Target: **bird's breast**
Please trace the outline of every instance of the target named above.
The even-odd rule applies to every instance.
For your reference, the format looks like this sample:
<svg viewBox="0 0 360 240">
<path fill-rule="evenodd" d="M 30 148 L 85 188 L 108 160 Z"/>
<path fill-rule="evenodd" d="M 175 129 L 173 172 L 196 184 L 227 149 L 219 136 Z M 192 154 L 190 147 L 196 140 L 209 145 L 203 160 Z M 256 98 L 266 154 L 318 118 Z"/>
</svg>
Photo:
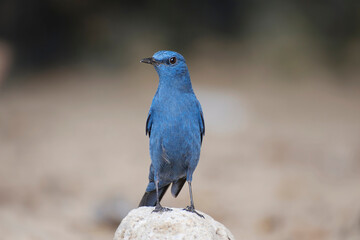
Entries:
<svg viewBox="0 0 360 240">
<path fill-rule="evenodd" d="M 192 158 L 195 156 L 199 155 L 201 142 L 200 135 L 199 126 L 196 120 L 190 113 L 186 113 L 170 114 L 167 112 L 162 115 L 159 119 L 154 119 L 154 123 L 152 127 L 152 133 L 150 139 L 150 149 L 158 149 L 158 151 L 161 151 L 162 156 L 166 156 L 166 160 L 172 161 L 176 161 L 179 159 L 183 159 Z"/>
</svg>

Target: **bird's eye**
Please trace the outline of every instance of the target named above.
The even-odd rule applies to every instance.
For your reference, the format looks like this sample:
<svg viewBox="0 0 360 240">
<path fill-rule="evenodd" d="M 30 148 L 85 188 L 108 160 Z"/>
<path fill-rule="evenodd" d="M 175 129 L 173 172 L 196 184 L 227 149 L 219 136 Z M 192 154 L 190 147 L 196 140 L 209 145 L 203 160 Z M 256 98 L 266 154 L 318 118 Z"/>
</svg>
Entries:
<svg viewBox="0 0 360 240">
<path fill-rule="evenodd" d="M 170 64 L 175 64 L 177 60 L 176 57 L 171 57 L 169 60 Z"/>
</svg>

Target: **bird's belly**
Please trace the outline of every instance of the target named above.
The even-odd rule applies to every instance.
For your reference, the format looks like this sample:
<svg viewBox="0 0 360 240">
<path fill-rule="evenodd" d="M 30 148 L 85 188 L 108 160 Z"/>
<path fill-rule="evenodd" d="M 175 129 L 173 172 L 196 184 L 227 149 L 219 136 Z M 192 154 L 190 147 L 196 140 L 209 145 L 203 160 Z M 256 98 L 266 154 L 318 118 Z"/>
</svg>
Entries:
<svg viewBox="0 0 360 240">
<path fill-rule="evenodd" d="M 201 142 L 199 132 L 183 125 L 177 126 L 173 125 L 172 125 L 158 127 L 154 126 L 150 140 L 150 151 L 152 162 L 156 171 L 160 174 L 162 179 L 167 179 L 171 181 L 186 176 L 186 172 L 192 164 L 196 165 L 199 159 Z"/>
<path fill-rule="evenodd" d="M 170 126 L 159 131 L 159 138 L 162 149 L 162 151 L 166 152 L 169 158 L 174 160 L 179 159 L 187 159 L 192 157 L 200 152 L 200 135 L 198 130 L 190 127 L 178 126 Z"/>
</svg>

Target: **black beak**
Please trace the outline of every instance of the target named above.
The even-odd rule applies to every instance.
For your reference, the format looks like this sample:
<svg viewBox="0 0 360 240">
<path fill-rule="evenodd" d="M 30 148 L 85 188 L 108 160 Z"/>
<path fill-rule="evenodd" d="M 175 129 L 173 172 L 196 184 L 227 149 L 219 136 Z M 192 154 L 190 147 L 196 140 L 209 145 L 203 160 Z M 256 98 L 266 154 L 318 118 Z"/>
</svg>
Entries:
<svg viewBox="0 0 360 240">
<path fill-rule="evenodd" d="M 160 62 L 156 61 L 154 58 L 150 57 L 149 58 L 145 58 L 139 61 L 142 63 L 145 63 L 155 65 L 160 64 Z"/>
</svg>

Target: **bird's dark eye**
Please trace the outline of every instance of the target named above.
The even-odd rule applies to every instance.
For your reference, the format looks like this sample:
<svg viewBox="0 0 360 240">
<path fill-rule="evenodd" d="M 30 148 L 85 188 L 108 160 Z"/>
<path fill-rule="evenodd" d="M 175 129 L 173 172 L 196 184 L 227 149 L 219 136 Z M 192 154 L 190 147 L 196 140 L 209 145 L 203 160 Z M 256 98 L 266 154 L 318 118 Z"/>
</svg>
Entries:
<svg viewBox="0 0 360 240">
<path fill-rule="evenodd" d="M 170 64 L 175 64 L 177 60 L 176 57 L 171 57 L 169 60 Z"/>
</svg>

